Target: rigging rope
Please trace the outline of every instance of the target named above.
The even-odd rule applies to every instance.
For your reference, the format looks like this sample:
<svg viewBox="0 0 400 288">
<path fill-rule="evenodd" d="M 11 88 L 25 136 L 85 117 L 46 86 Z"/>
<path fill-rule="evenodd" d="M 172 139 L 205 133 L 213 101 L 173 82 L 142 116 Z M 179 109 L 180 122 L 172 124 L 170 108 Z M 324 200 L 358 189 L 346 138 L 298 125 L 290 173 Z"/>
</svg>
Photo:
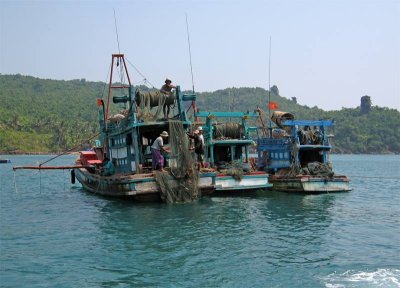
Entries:
<svg viewBox="0 0 400 288">
<path fill-rule="evenodd" d="M 153 87 L 151 88 L 158 89 L 149 81 L 148 80 L 138 69 L 138 68 L 129 61 L 129 59 L 125 58 L 130 65 L 134 68 L 139 75 L 143 77 L 144 81 L 148 83 Z"/>
<path fill-rule="evenodd" d="M 115 8 L 114 11 L 114 15 L 115 25 L 116 33 L 118 48 L 119 54 L 121 54 L 120 49 L 119 39 L 118 35 L 118 31 L 116 17 Z"/>
</svg>

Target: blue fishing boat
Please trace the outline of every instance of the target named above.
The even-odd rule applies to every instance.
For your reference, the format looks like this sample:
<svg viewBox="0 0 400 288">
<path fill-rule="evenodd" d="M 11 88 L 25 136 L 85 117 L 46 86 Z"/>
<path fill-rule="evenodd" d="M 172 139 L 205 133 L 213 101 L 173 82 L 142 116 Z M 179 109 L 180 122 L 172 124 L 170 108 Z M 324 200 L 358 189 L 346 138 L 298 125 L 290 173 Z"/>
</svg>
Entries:
<svg viewBox="0 0 400 288">
<path fill-rule="evenodd" d="M 183 93 L 178 85 L 174 92 L 165 95 L 158 91 L 145 91 L 135 90 L 132 86 L 123 54 L 113 54 L 112 59 L 107 99 L 97 99 L 99 113 L 100 137 L 91 151 L 81 151 L 71 175 L 72 181 L 78 180 L 85 190 L 101 195 L 116 197 L 126 197 L 140 201 L 155 201 L 178 202 L 195 199 L 206 195 L 210 195 L 216 191 L 249 190 L 270 187 L 267 173 L 258 171 L 253 173 L 241 167 L 243 175 L 234 179 L 230 172 L 215 169 L 220 149 L 227 147 L 236 153 L 229 159 L 235 161 L 247 162 L 248 157 L 242 158 L 241 150 L 248 151 L 247 147 L 253 142 L 247 138 L 219 142 L 212 138 L 213 128 L 211 121 L 207 121 L 203 129 L 207 132 L 204 144 L 209 156 L 205 161 L 209 163 L 208 168 L 197 170 L 193 162 L 193 156 L 189 148 L 189 134 L 199 127 L 187 114 L 192 110 L 192 117 L 202 117 L 206 115 L 197 112 L 196 104 L 196 93 Z M 157 137 L 164 134 L 169 135 L 168 142 L 165 146 L 171 153 L 164 155 L 167 164 L 164 172 L 154 170 L 151 147 Z M 161 108 L 166 105 L 172 105 L 173 117 L 169 119 L 160 117 Z M 113 81 L 114 70 L 118 71 L 120 78 L 118 82 Z M 245 118 L 245 113 L 240 115 Z"/>
<path fill-rule="evenodd" d="M 350 179 L 344 175 L 339 175 L 333 172 L 330 157 L 330 153 L 332 149 L 332 143 L 333 134 L 329 133 L 329 129 L 333 127 L 335 121 L 329 120 L 295 120 L 293 114 L 280 111 L 274 111 L 269 127 L 263 127 L 263 136 L 258 137 L 257 142 L 257 147 L 258 159 L 257 163 L 258 169 L 270 173 L 270 181 L 273 185 L 273 190 L 289 192 L 312 193 L 344 192 L 353 190 L 349 187 Z"/>
</svg>

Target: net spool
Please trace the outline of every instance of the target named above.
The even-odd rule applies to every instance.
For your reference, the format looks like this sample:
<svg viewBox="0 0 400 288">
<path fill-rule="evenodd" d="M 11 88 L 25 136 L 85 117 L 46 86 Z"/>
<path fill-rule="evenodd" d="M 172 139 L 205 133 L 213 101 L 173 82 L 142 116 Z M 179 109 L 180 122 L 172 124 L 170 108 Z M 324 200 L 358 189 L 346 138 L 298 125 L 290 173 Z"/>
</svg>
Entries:
<svg viewBox="0 0 400 288">
<path fill-rule="evenodd" d="M 230 139 L 240 139 L 242 134 L 242 125 L 237 123 L 220 123 L 215 125 L 214 134 L 214 138 L 217 139 L 225 139 L 229 138 Z"/>
<path fill-rule="evenodd" d="M 145 92 L 145 91 L 136 90 L 136 96 L 135 98 L 137 105 L 141 105 L 145 101 L 144 106 L 150 106 L 150 108 L 157 107 L 160 103 L 168 105 L 173 105 L 175 101 L 175 93 L 165 94 L 160 91 L 149 91 Z"/>
<path fill-rule="evenodd" d="M 145 121 L 153 121 L 159 118 L 162 111 L 162 107 L 165 101 L 165 98 L 160 91 L 143 92 L 136 90 L 135 100 L 139 108 L 137 115 L 138 119 Z M 151 110 L 152 107 L 157 107 L 156 111 L 152 114 Z"/>
</svg>

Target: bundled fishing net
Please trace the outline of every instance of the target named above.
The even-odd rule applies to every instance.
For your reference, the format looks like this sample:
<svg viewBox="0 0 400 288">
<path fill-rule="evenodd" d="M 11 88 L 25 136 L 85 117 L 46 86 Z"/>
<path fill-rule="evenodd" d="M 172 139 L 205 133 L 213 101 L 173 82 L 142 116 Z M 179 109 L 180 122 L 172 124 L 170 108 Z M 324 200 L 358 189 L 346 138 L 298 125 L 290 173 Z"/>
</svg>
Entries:
<svg viewBox="0 0 400 288">
<path fill-rule="evenodd" d="M 195 168 L 195 164 L 189 149 L 189 141 L 184 129 L 181 121 L 169 121 L 169 141 L 171 146 L 171 150 L 169 163 L 171 175 L 167 172 L 156 172 L 156 179 L 161 188 L 161 196 L 162 200 L 168 203 L 183 202 L 190 202 L 200 197 L 200 192 L 198 186 L 198 172 Z"/>
<path fill-rule="evenodd" d="M 299 173 L 303 175 L 310 175 L 324 177 L 330 178 L 334 176 L 334 173 L 330 165 L 326 163 L 315 162 L 311 162 L 307 164 L 307 166 L 302 168 Z"/>
<path fill-rule="evenodd" d="M 241 181 L 243 177 L 244 172 L 243 165 L 244 164 L 239 161 L 233 161 L 229 163 L 225 165 L 224 164 L 224 169 L 220 169 L 220 172 L 225 174 L 233 176 L 234 179 L 238 181 Z"/>
<path fill-rule="evenodd" d="M 309 144 L 318 145 L 322 144 L 323 140 L 323 135 L 321 131 L 317 128 L 312 128 L 308 127 L 308 128 L 301 129 L 298 131 L 298 135 L 300 143 L 300 144 L 304 145 Z"/>
<path fill-rule="evenodd" d="M 334 173 L 331 166 L 327 163 L 323 163 L 315 161 L 316 162 L 311 162 L 306 164 L 308 165 L 301 167 L 298 165 L 293 164 L 290 168 L 286 169 L 282 169 L 278 171 L 275 175 L 283 177 L 295 177 L 301 175 L 309 175 L 319 177 L 332 178 L 334 175 Z"/>
<path fill-rule="evenodd" d="M 168 97 L 164 94 L 159 91 L 151 91 L 147 92 L 136 90 L 136 103 L 138 104 L 139 108 L 137 115 L 137 118 L 145 122 L 154 121 L 159 118 L 160 113 L 162 112 L 162 108 Z M 157 107 L 156 111 L 153 114 L 151 110 L 153 107 Z"/>
</svg>

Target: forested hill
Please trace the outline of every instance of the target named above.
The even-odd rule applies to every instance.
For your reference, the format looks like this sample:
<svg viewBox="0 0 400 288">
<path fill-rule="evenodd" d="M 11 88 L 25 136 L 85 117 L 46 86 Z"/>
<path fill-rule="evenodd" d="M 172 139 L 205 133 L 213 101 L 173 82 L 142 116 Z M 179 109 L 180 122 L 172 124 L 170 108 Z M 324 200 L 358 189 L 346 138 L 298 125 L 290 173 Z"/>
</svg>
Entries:
<svg viewBox="0 0 400 288">
<path fill-rule="evenodd" d="M 28 76 L 14 75 L 0 75 L 0 153 L 29 152 L 57 152 L 66 150 L 75 146 L 98 132 L 98 111 L 95 98 L 101 97 L 106 88 L 105 83 L 84 81 L 84 79 L 67 81 L 41 79 Z M 316 107 L 310 107 L 299 105 L 294 97 L 290 99 L 280 96 L 278 88 L 274 85 L 271 89 L 271 101 L 278 103 L 279 110 L 293 113 L 296 119 L 335 119 L 335 151 L 339 153 L 400 153 L 400 114 L 399 110 L 370 106 L 366 111 L 361 111 L 359 107 L 352 109 L 348 108 L 337 111 L 324 111 Z M 217 111 L 252 111 L 258 106 L 267 111 L 268 91 L 262 88 L 229 88 L 213 92 L 198 93 L 197 104 L 200 110 Z"/>
</svg>

